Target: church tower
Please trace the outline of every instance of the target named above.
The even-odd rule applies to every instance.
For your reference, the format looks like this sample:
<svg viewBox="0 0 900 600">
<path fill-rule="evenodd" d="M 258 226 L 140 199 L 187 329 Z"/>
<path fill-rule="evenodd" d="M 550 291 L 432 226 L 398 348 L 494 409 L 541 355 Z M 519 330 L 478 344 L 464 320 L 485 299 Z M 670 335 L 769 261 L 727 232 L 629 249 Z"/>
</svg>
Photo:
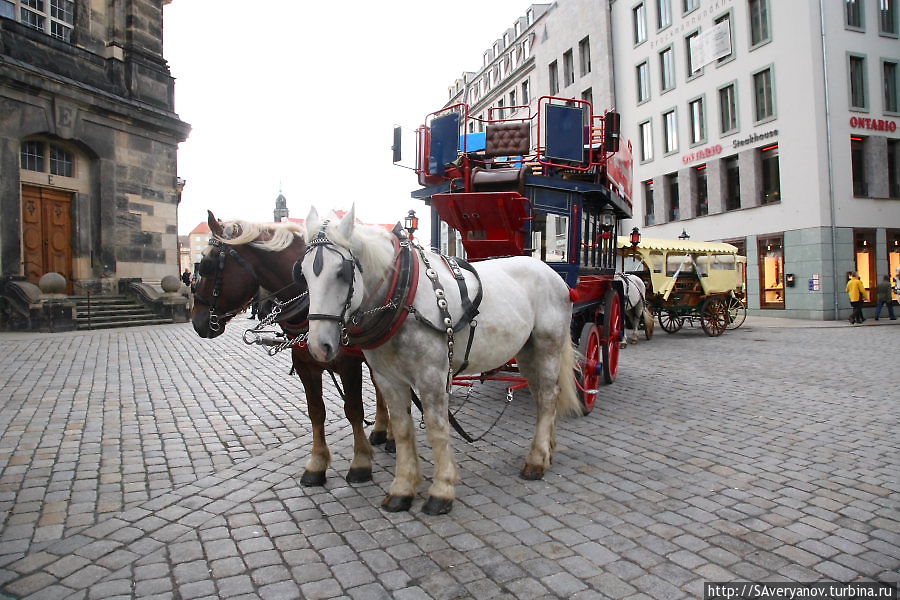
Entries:
<svg viewBox="0 0 900 600">
<path fill-rule="evenodd" d="M 289 215 L 289 211 L 286 204 L 286 198 L 280 192 L 275 201 L 274 220 L 276 222 L 280 222 L 284 219 L 287 219 Z"/>
</svg>

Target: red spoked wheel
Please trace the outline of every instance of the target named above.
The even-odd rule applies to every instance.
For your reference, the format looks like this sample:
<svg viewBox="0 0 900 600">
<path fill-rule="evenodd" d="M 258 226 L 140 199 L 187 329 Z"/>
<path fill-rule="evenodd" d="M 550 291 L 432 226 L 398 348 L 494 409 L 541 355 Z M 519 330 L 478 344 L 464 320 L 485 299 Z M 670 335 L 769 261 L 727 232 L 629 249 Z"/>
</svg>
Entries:
<svg viewBox="0 0 900 600">
<path fill-rule="evenodd" d="M 620 296 L 615 289 L 610 289 L 606 294 L 604 299 L 605 309 L 602 337 L 603 342 L 601 347 L 603 366 L 603 379 L 608 384 L 614 383 L 617 375 L 621 335 L 624 326 L 622 309 Z"/>
<path fill-rule="evenodd" d="M 583 327 L 579 339 L 578 351 L 585 361 L 581 366 L 581 371 L 577 374 L 579 395 L 582 406 L 583 415 L 588 415 L 594 408 L 599 391 L 601 363 L 602 362 L 600 336 L 599 328 L 593 323 L 586 323 Z"/>
</svg>

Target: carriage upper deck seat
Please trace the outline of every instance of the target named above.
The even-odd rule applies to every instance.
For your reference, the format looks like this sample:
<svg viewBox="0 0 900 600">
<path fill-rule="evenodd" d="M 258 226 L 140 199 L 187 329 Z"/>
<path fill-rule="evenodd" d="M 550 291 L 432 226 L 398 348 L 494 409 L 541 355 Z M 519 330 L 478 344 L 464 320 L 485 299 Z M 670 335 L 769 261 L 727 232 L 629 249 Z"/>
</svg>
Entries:
<svg viewBox="0 0 900 600">
<path fill-rule="evenodd" d="M 485 146 L 483 154 L 485 159 L 490 159 L 526 156 L 530 151 L 530 124 L 523 122 L 502 122 L 487 125 L 485 129 Z M 476 167 L 472 170 L 471 183 L 473 191 L 483 192 L 496 191 L 515 191 L 524 196 L 524 183 L 525 171 L 519 162 L 519 167 L 509 163 L 488 163 L 485 168 Z"/>
</svg>

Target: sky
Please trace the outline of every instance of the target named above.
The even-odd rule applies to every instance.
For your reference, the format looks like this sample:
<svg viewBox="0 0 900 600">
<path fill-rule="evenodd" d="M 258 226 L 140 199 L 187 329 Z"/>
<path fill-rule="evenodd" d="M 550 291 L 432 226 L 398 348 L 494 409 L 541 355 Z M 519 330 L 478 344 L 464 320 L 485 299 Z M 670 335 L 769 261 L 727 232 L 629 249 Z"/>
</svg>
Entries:
<svg viewBox="0 0 900 600">
<path fill-rule="evenodd" d="M 415 172 L 391 164 L 392 127 L 399 125 L 411 131 L 448 99 L 448 88 L 465 70 L 478 71 L 483 53 L 532 3 L 524 0 L 455 0 L 449 3 L 426 0 L 315 2 L 295 0 L 268 0 L 252 5 L 234 0 L 174 0 L 164 8 L 164 54 L 175 80 L 175 110 L 192 128 L 189 138 L 178 147 L 178 175 L 186 181 L 179 210 L 179 234 L 186 234 L 206 218 L 207 208 L 224 220 L 271 221 L 276 195 L 283 192 L 292 218 L 305 218 L 312 204 L 322 215 L 332 209 L 348 209 L 355 204 L 357 217 L 369 223 L 393 223 L 415 208 L 421 218 L 420 237 L 428 238 L 425 204 L 409 196 L 417 186 Z M 414 147 L 404 146 L 403 163 L 412 164 Z"/>
</svg>

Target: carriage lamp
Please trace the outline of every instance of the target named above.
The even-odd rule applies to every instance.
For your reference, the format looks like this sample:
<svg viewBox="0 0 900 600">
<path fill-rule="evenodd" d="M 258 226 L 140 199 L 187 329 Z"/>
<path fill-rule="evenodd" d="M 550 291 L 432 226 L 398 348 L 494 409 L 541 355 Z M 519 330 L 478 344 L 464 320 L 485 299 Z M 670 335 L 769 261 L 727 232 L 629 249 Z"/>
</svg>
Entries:
<svg viewBox="0 0 900 600">
<path fill-rule="evenodd" d="M 683 240 L 687 240 L 691 237 L 690 236 L 686 231 L 684 227 L 682 232 L 678 237 L 678 239 Z"/>
<path fill-rule="evenodd" d="M 416 215 L 415 211 L 411 209 L 408 214 L 404 219 L 404 226 L 408 233 L 410 239 L 413 239 L 414 232 L 418 229 L 419 221 L 418 217 Z"/>
<path fill-rule="evenodd" d="M 637 247 L 640 243 L 641 239 L 641 235 L 639 230 L 637 227 L 633 227 L 630 236 L 630 242 L 633 247 Z"/>
<path fill-rule="evenodd" d="M 602 229 L 606 231 L 612 230 L 615 224 L 615 214 L 613 209 L 609 205 L 600 211 L 599 218 L 600 224 Z"/>
</svg>

